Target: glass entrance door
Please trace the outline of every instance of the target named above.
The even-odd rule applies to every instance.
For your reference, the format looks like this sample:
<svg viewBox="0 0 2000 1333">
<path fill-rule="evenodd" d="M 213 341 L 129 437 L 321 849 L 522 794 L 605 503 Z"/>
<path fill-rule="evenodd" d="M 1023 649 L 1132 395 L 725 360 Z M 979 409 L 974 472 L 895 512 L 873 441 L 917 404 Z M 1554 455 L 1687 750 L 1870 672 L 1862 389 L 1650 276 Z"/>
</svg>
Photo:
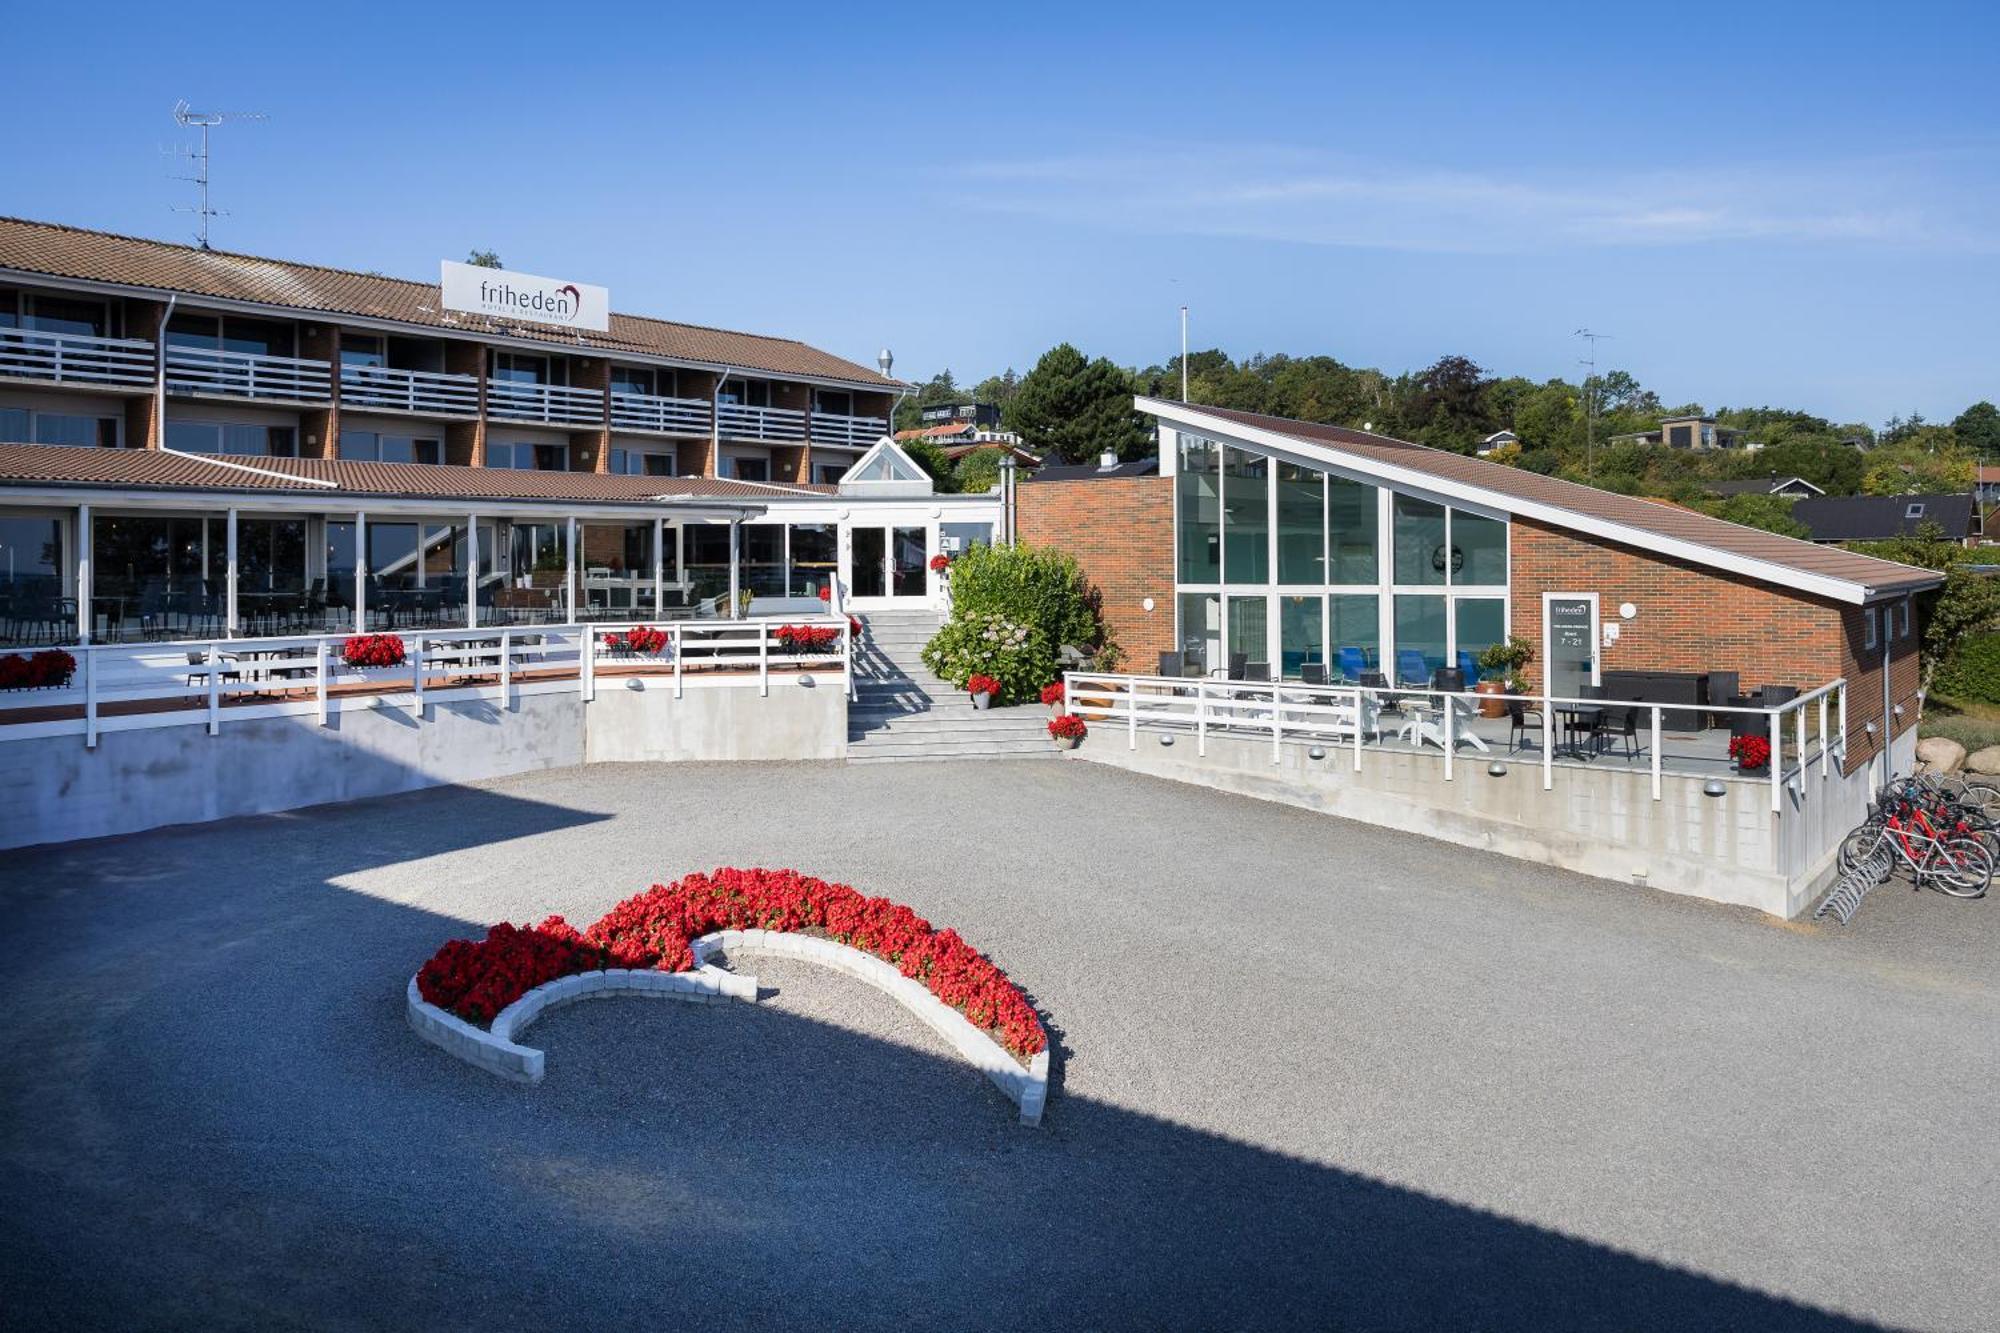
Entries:
<svg viewBox="0 0 2000 1333">
<path fill-rule="evenodd" d="M 919 600 L 928 596 L 929 541 L 927 528 L 920 525 L 889 527 L 857 527 L 851 530 L 849 584 L 852 596 L 857 599 Z"/>
<path fill-rule="evenodd" d="M 1595 595 L 1544 594 L 1544 660 L 1547 665 L 1548 692 L 1555 697 L 1579 698 L 1580 686 L 1598 684 L 1595 646 L 1597 623 L 1597 600 Z"/>
</svg>

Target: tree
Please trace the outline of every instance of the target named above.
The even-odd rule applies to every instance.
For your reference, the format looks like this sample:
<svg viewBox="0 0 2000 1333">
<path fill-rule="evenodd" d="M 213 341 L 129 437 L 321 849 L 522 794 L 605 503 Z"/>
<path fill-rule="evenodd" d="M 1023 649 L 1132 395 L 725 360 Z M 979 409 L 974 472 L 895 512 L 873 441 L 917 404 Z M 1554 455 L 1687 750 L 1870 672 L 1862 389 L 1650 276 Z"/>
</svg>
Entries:
<svg viewBox="0 0 2000 1333">
<path fill-rule="evenodd" d="M 1009 456 L 1009 451 L 1003 447 L 995 446 L 975 450 L 960 457 L 957 462 L 956 471 L 957 490 L 964 493 L 986 493 L 998 482 L 1002 461 Z"/>
<path fill-rule="evenodd" d="M 1705 512 L 1728 521 L 1791 537 L 1805 538 L 1810 535 L 1809 529 L 1792 517 L 1793 497 L 1767 494 L 1740 494 L 1698 505 Z"/>
<path fill-rule="evenodd" d="M 1554 450 L 1573 451 L 1581 448 L 1584 442 L 1580 394 L 1575 387 L 1558 378 L 1523 395 L 1513 410 L 1511 427 L 1520 438 L 1525 450 Z"/>
<path fill-rule="evenodd" d="M 1496 427 L 1488 415 L 1485 397 L 1489 381 L 1480 367 L 1469 358 L 1454 355 L 1441 358 L 1416 376 L 1399 417 L 1421 443 L 1467 452 Z"/>
<path fill-rule="evenodd" d="M 955 404 L 963 401 L 966 396 L 955 380 L 951 371 L 947 368 L 918 385 L 914 395 L 904 398 L 896 407 L 892 423 L 892 430 L 915 429 L 921 422 L 921 413 L 925 407 Z"/>
<path fill-rule="evenodd" d="M 927 439 L 915 439 L 901 442 L 900 447 L 931 477 L 935 491 L 942 493 L 951 493 L 957 490 L 956 471 L 952 462 L 938 445 Z"/>
<path fill-rule="evenodd" d="M 972 390 L 971 397 L 977 402 L 989 404 L 1004 408 L 1018 391 L 1020 380 L 1013 368 L 1009 367 L 1001 376 L 990 376 L 976 384 Z"/>
<path fill-rule="evenodd" d="M 1923 426 L 1899 431 L 1895 442 L 1880 446 L 1867 456 L 1861 489 L 1868 495 L 1885 495 L 1950 493 L 1969 492 L 1973 487 L 1976 465 L 1972 456 L 1959 446 L 1948 427 Z"/>
<path fill-rule="evenodd" d="M 1951 430 L 1959 443 L 1981 459 L 2000 457 L 2000 410 L 1990 401 L 1981 400 L 1966 408 L 1951 424 Z"/>
<path fill-rule="evenodd" d="M 467 263 L 473 266 L 495 269 L 502 269 L 503 265 L 496 251 L 474 249 L 469 252 Z"/>
<path fill-rule="evenodd" d="M 1949 539 L 1936 523 L 1922 523 L 1914 534 L 1876 543 L 1849 543 L 1850 549 L 1889 560 L 1945 573 L 1943 586 L 1922 598 L 1923 635 L 1920 689 L 1928 693 L 1938 668 L 1954 655 L 1967 636 L 1988 627 L 2000 613 L 2000 583 L 1972 568 L 1984 555 Z"/>
<path fill-rule="evenodd" d="M 1122 459 L 1144 456 L 1152 447 L 1151 434 L 1132 406 L 1132 386 L 1125 372 L 1103 357 L 1092 361 L 1071 344 L 1063 343 L 1049 350 L 1022 380 L 1003 417 L 1008 427 L 1021 435 L 1030 448 L 1047 455 L 1084 462 L 1108 450 Z"/>
</svg>

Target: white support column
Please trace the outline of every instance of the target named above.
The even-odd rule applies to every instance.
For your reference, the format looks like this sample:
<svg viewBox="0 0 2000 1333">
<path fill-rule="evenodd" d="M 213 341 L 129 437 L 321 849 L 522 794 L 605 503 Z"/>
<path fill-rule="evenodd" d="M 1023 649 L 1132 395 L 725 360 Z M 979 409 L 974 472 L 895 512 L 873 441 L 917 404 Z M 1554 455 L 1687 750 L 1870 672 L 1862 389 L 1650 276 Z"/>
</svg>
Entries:
<svg viewBox="0 0 2000 1333">
<path fill-rule="evenodd" d="M 576 595 L 577 591 L 577 550 L 578 524 L 575 516 L 571 515 L 567 520 L 565 599 L 567 621 L 573 624 L 578 622 Z"/>
<path fill-rule="evenodd" d="M 1455 742 L 1454 727 L 1457 699 L 1449 694 L 1439 695 L 1442 705 L 1440 718 L 1444 755 L 1444 778 L 1446 782 L 1455 781 Z"/>
<path fill-rule="evenodd" d="M 354 582 L 354 634 L 367 634 L 366 590 L 368 574 L 367 559 L 367 517 L 365 512 L 357 511 L 355 519 L 355 540 L 356 544 Z"/>
<path fill-rule="evenodd" d="M 1552 790 L 1553 783 L 1552 766 L 1553 729 L 1551 700 L 1546 690 L 1540 701 L 1542 720 L 1541 732 L 1543 790 Z"/>
<path fill-rule="evenodd" d="M 1770 770 L 1771 808 L 1773 814 L 1782 813 L 1782 762 L 1781 749 L 1782 731 L 1780 715 L 1775 709 L 1766 714 L 1770 746 L 1769 766 Z M 1885 717 L 1885 736 L 1889 719 Z"/>
<path fill-rule="evenodd" d="M 480 557 L 478 527 L 479 516 L 474 513 L 468 515 L 467 564 L 466 594 L 467 598 L 466 625 L 468 629 L 478 629 L 477 597 L 480 584 Z"/>
<path fill-rule="evenodd" d="M 1795 723 L 1795 743 L 1796 761 L 1800 768 L 1800 794 L 1802 800 L 1805 786 L 1804 780 L 1808 763 L 1807 752 L 1807 731 L 1805 709 L 1801 706 L 1794 709 Z"/>
<path fill-rule="evenodd" d="M 732 518 L 729 522 L 729 597 L 728 618 L 737 618 L 740 614 L 739 575 L 740 553 L 740 520 Z"/>
<path fill-rule="evenodd" d="M 1662 709 L 1656 705 L 1650 709 L 1650 758 L 1651 794 L 1654 801 L 1662 801 Z"/>
<path fill-rule="evenodd" d="M 1820 764 L 1822 780 L 1829 778 L 1829 703 L 1831 695 L 1823 692 L 1819 699 L 1819 714 Z"/>
<path fill-rule="evenodd" d="M 499 649 L 500 658 L 499 667 L 499 686 L 503 709 L 512 710 L 514 702 L 512 683 L 512 652 L 511 629 L 503 624 L 500 632 Z"/>
<path fill-rule="evenodd" d="M 226 511 L 225 570 L 225 636 L 232 638 L 237 637 L 240 625 L 239 611 L 238 510 L 233 506 Z"/>
<path fill-rule="evenodd" d="M 79 643 L 88 646 L 94 637 L 93 582 L 94 578 L 92 557 L 93 543 L 93 523 L 90 505 L 85 504 L 78 507 L 77 530 L 77 572 L 76 599 Z"/>
<path fill-rule="evenodd" d="M 329 718 L 328 695 L 328 642 L 323 638 L 319 638 L 315 645 L 315 688 L 318 722 L 323 727 L 328 725 Z"/>
<path fill-rule="evenodd" d="M 81 665 L 84 681 L 85 707 L 85 742 L 87 750 L 96 748 L 98 732 L 97 664 L 99 653 L 86 647 L 81 650 Z"/>
<path fill-rule="evenodd" d="M 663 615 L 664 581 L 664 542 L 666 529 L 664 521 L 657 517 L 654 521 L 653 560 L 652 578 L 653 588 L 652 615 L 657 618 Z"/>
<path fill-rule="evenodd" d="M 1365 694 L 1358 686 L 1354 693 L 1352 768 L 1355 772 L 1361 772 L 1364 737 L 1365 709 L 1372 704 L 1372 696 Z"/>
</svg>

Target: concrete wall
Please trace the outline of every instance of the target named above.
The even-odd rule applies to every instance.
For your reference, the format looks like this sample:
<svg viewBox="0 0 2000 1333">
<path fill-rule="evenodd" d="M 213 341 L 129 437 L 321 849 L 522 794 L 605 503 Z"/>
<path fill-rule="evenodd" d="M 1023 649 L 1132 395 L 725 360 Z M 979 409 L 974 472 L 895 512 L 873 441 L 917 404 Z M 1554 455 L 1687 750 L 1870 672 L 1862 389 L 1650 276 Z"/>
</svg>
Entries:
<svg viewBox="0 0 2000 1333">
<path fill-rule="evenodd" d="M 768 699 L 752 688 L 690 688 L 676 701 L 668 681 L 646 681 L 642 691 L 608 678 L 588 705 L 573 689 L 520 695 L 511 711 L 494 699 L 428 700 L 420 718 L 405 701 L 351 705 L 333 712 L 325 728 L 311 714 L 226 720 L 215 737 L 196 725 L 103 732 L 94 751 L 75 734 L 6 742 L 0 749 L 0 848 L 59 842 L 396 793 L 590 762 L 845 758 L 846 701 L 837 681 L 819 681 L 810 689 L 787 677 L 773 679 Z"/>
<path fill-rule="evenodd" d="M 1075 758 L 1300 807 L 1611 880 L 1746 906 L 1788 918 L 1800 914 L 1825 886 L 1838 833 L 1859 820 L 1855 793 L 1865 809 L 1866 778 L 1808 776 L 1804 810 L 1788 795 L 1785 815 L 1772 814 L 1767 780 L 1728 780 L 1722 797 L 1704 796 L 1702 779 L 1667 775 L 1661 801 L 1652 800 L 1648 774 L 1558 765 L 1552 790 L 1543 791 L 1538 762 L 1507 760 L 1505 776 L 1490 776 L 1487 756 L 1461 756 L 1452 782 L 1444 782 L 1442 755 L 1370 750 L 1355 773 L 1350 751 L 1329 747 L 1326 759 L 1311 760 L 1306 746 L 1286 744 L 1276 765 L 1268 741 L 1210 736 L 1205 758 L 1197 753 L 1194 737 L 1179 733 L 1170 747 L 1143 729 L 1134 750 L 1114 723 L 1096 727 Z"/>
</svg>

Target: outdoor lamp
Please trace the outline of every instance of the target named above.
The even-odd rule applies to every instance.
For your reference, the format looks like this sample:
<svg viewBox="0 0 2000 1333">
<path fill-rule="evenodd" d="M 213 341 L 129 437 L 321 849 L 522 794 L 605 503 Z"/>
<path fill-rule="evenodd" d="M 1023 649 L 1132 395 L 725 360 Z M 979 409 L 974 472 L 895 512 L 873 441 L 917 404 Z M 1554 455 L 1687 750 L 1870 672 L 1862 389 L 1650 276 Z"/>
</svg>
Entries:
<svg viewBox="0 0 2000 1333">
<path fill-rule="evenodd" d="M 1714 797 L 1726 795 L 1727 788 L 1724 782 L 1718 778 L 1710 778 L 1704 784 L 1702 789 L 1704 795 Z"/>
<path fill-rule="evenodd" d="M 1174 742 L 1174 737 L 1169 734 L 1163 734 L 1158 738 L 1160 744 L 1164 747 L 1170 747 Z"/>
<path fill-rule="evenodd" d="M 1322 760 L 1326 757 L 1326 752 L 1324 748 L 1319 746 L 1314 746 L 1309 749 L 1308 754 L 1309 759 L 1314 760 Z"/>
<path fill-rule="evenodd" d="M 1487 771 L 1489 775 L 1496 778 L 1506 776 L 1507 770 L 1505 763 L 1495 760 L 1489 764 Z"/>
</svg>

